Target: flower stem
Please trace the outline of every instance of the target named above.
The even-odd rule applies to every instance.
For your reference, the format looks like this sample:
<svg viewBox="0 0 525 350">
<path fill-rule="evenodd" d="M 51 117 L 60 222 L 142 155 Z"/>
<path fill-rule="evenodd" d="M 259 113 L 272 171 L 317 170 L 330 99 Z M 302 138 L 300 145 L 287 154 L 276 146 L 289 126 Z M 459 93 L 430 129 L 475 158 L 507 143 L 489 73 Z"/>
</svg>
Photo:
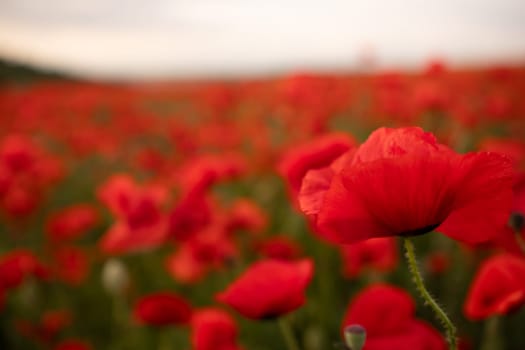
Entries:
<svg viewBox="0 0 525 350">
<path fill-rule="evenodd" d="M 515 230 L 515 238 L 519 247 L 520 248 L 522 253 L 525 254 L 525 241 L 522 236 L 521 233 L 517 230 Z"/>
<path fill-rule="evenodd" d="M 404 247 L 406 252 L 406 256 L 410 272 L 417 289 L 423 298 L 426 304 L 430 306 L 434 312 L 435 315 L 443 325 L 446 331 L 446 336 L 450 350 L 457 350 L 456 328 L 447 315 L 430 294 L 424 285 L 423 279 L 418 267 L 415 255 L 415 250 L 413 242 L 406 238 L 404 240 Z"/>
<path fill-rule="evenodd" d="M 278 319 L 279 326 L 282 334 L 285 340 L 288 350 L 300 350 L 298 343 L 293 334 L 289 321 L 283 316 Z"/>
<path fill-rule="evenodd" d="M 172 340 L 171 335 L 169 331 L 169 329 L 165 329 L 161 328 L 158 331 L 158 336 L 157 334 L 158 340 L 158 350 L 169 350 L 173 348 L 172 345 Z"/>
<path fill-rule="evenodd" d="M 493 316 L 485 321 L 483 338 L 482 339 L 482 343 L 480 349 L 483 350 L 496 350 L 504 348 L 503 340 L 500 334 L 500 320 L 498 316 Z"/>
</svg>

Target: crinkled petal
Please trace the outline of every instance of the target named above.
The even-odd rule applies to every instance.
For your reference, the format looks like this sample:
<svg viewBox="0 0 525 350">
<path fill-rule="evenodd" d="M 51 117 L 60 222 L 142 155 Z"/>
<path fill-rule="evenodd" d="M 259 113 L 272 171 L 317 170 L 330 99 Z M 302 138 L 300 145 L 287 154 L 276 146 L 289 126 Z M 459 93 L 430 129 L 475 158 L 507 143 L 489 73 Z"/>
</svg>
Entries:
<svg viewBox="0 0 525 350">
<path fill-rule="evenodd" d="M 480 243 L 493 239 L 496 235 L 501 233 L 501 228 L 505 226 L 509 217 L 512 201 L 512 186 L 514 179 L 512 165 L 508 158 L 498 154 L 483 152 L 465 155 L 461 160 L 455 171 L 454 179 L 455 197 L 450 210 L 450 214 L 437 230 L 454 239 L 468 243 Z"/>
</svg>

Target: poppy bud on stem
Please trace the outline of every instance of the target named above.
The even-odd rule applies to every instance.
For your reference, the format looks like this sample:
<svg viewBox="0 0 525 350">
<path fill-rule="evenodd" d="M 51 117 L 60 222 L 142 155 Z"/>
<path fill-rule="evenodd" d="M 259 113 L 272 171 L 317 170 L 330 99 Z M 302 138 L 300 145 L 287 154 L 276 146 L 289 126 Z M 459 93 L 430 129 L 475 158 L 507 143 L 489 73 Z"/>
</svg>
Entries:
<svg viewBox="0 0 525 350">
<path fill-rule="evenodd" d="M 287 319 L 283 316 L 278 319 L 279 326 L 285 340 L 288 350 L 300 350 L 298 343 L 293 334 L 290 324 Z"/>
<path fill-rule="evenodd" d="M 404 246 L 406 253 L 405 255 L 408 263 L 410 272 L 417 289 L 425 301 L 433 310 L 435 315 L 440 321 L 446 330 L 446 337 L 450 350 L 457 350 L 456 328 L 447 315 L 433 298 L 424 285 L 423 280 L 416 261 L 414 245 L 409 239 L 405 238 L 404 241 Z"/>
<path fill-rule="evenodd" d="M 354 324 L 345 328 L 344 333 L 345 340 L 347 347 L 351 350 L 362 350 L 365 344 L 366 340 L 366 332 L 365 328 L 358 324 Z"/>
</svg>

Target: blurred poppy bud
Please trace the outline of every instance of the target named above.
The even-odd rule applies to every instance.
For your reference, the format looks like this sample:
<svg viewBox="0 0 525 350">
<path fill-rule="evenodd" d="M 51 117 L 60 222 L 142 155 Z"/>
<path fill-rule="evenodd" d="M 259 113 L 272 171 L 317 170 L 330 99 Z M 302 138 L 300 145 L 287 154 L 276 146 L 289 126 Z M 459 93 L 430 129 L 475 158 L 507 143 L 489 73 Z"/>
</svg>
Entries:
<svg viewBox="0 0 525 350">
<path fill-rule="evenodd" d="M 358 324 L 354 324 L 347 326 L 344 330 L 344 336 L 346 344 L 351 350 L 360 350 L 364 347 L 366 339 L 366 332 L 365 328 Z"/>
<path fill-rule="evenodd" d="M 116 295 L 122 294 L 129 284 L 129 276 L 127 270 L 125 266 L 120 260 L 114 259 L 109 259 L 104 265 L 102 272 L 102 282 L 105 289 L 110 293 Z"/>
</svg>

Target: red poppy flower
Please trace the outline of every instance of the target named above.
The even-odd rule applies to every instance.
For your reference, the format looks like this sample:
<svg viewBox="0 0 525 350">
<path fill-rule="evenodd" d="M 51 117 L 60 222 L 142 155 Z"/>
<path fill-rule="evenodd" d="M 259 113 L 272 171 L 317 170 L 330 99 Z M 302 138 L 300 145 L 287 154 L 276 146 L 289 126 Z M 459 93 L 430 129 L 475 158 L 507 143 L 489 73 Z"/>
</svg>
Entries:
<svg viewBox="0 0 525 350">
<path fill-rule="evenodd" d="M 115 175 L 106 182 L 99 191 L 99 197 L 117 217 L 117 221 L 101 239 L 100 244 L 102 251 L 109 254 L 115 254 L 148 249 L 158 246 L 166 240 L 168 223 L 167 219 L 160 209 L 167 197 L 167 190 L 159 186 L 138 186 L 128 175 Z"/>
<path fill-rule="evenodd" d="M 245 170 L 246 166 L 243 158 L 236 154 L 227 154 L 223 155 L 204 155 L 199 157 L 193 158 L 181 167 L 174 178 L 180 186 L 184 195 L 191 193 L 205 191 L 218 182 L 232 179 L 238 176 Z"/>
<path fill-rule="evenodd" d="M 239 350 L 242 348 L 237 345 L 237 339 L 238 331 L 237 326 L 233 318 L 226 312 L 220 309 L 214 308 L 208 308 L 199 310 L 193 314 L 191 322 L 192 329 L 191 342 L 194 350 Z"/>
<path fill-rule="evenodd" d="M 202 193 L 192 193 L 182 198 L 168 215 L 168 236 L 179 241 L 184 241 L 191 238 L 196 232 L 203 229 L 211 223 L 214 215 L 213 209 L 213 204 L 209 197 L 206 196 Z"/>
<path fill-rule="evenodd" d="M 31 275 L 41 279 L 46 279 L 49 275 L 49 271 L 37 258 L 32 252 L 25 250 L 15 250 L 8 253 L 0 258 L 0 288 L 10 289 L 18 287 L 26 277 Z"/>
<path fill-rule="evenodd" d="M 495 83 L 501 83 L 509 81 L 513 81 L 517 78 L 516 75 L 517 71 L 516 70 L 506 66 L 500 65 L 495 65 L 493 66 L 488 68 L 486 72 L 490 79 Z"/>
<path fill-rule="evenodd" d="M 98 223 L 98 212 L 91 204 L 78 204 L 64 209 L 59 212 L 51 216 L 48 221 L 46 230 L 49 237 L 55 241 L 69 240 L 78 238 L 93 228 Z"/>
<path fill-rule="evenodd" d="M 430 61 L 429 61 L 424 69 L 424 70 L 423 74 L 428 78 L 434 78 L 436 79 L 441 78 L 447 73 L 447 69 L 446 65 L 444 61 L 440 59 L 434 59 Z"/>
<path fill-rule="evenodd" d="M 504 254 L 490 258 L 483 263 L 476 275 L 472 283 L 464 305 L 464 312 L 468 318 L 475 320 L 483 319 L 495 315 L 504 315 L 525 304 L 525 260 L 508 254 Z"/>
<path fill-rule="evenodd" d="M 352 243 L 376 237 L 420 235 L 435 230 L 455 239 L 469 243 L 488 241 L 507 222 L 512 198 L 513 169 L 508 158 L 494 153 L 474 153 L 459 155 L 437 141 L 433 135 L 415 127 L 394 129 L 382 128 L 377 130 L 352 154 L 345 154 L 328 168 L 309 171 L 304 179 L 299 197 L 301 208 L 312 219 L 320 236 L 338 243 Z"/>
<path fill-rule="evenodd" d="M 89 272 L 90 267 L 88 254 L 83 249 L 71 246 L 62 246 L 54 248 L 53 254 L 54 271 L 57 277 L 61 280 L 71 285 L 79 285 L 84 282 Z"/>
<path fill-rule="evenodd" d="M 342 326 L 343 331 L 348 325 L 358 324 L 366 329 L 367 337 L 364 350 L 410 349 L 415 350 L 446 350 L 446 343 L 439 333 L 423 321 L 415 319 L 415 305 L 410 295 L 400 288 L 381 284 L 377 284 L 366 288 L 355 297 L 347 309 Z"/>
<path fill-rule="evenodd" d="M 520 234 L 523 240 L 525 237 L 525 172 L 517 174 L 513 189 L 514 195 L 512 203 L 512 211 L 507 223 L 505 225 L 501 226 L 499 231 L 491 241 L 486 243 L 485 246 L 492 248 L 499 247 L 510 253 L 523 256 L 525 254 L 519 244 L 516 235 Z"/>
<path fill-rule="evenodd" d="M 230 238 L 220 229 L 211 225 L 209 228 L 200 232 L 181 244 L 175 253 L 168 257 L 166 261 L 166 267 L 171 276 L 176 280 L 182 283 L 196 283 L 203 279 L 210 271 L 219 269 L 224 267 L 226 263 L 237 255 L 237 250 Z"/>
<path fill-rule="evenodd" d="M 150 212 L 150 207 L 157 207 L 161 205 L 166 201 L 168 193 L 164 187 L 152 185 L 150 186 L 142 186 L 137 184 L 132 177 L 126 174 L 117 174 L 110 177 L 97 191 L 98 198 L 106 205 L 115 216 L 128 219 L 132 225 L 143 223 L 149 216 L 145 217 L 139 213 Z"/>
<path fill-rule="evenodd" d="M 265 319 L 277 317 L 295 310 L 305 303 L 305 290 L 313 275 L 313 261 L 308 258 L 294 262 L 290 262 L 275 260 L 266 260 L 255 263 L 224 291 L 217 296 L 218 300 L 230 306 L 246 317 L 252 319 Z"/>
<path fill-rule="evenodd" d="M 37 208 L 42 198 L 41 190 L 35 187 L 31 184 L 15 184 L 10 187 L 3 197 L 0 204 L 8 215 L 13 218 L 24 218 L 32 214 Z"/>
<path fill-rule="evenodd" d="M 375 101 L 374 106 L 376 110 L 374 113 L 377 117 L 382 116 L 386 117 L 389 120 L 393 120 L 401 122 L 405 124 L 412 118 L 414 113 L 412 112 L 413 106 L 408 102 L 410 102 L 406 97 L 406 92 L 403 86 L 401 85 L 398 87 L 392 87 L 388 86 L 379 88 L 375 93 Z"/>
<path fill-rule="evenodd" d="M 13 137 L 7 137 L 0 146 L 0 203 L 4 210 L 12 217 L 17 218 L 26 217 L 33 213 L 40 203 L 46 189 L 50 184 L 58 179 L 62 174 L 61 163 L 56 159 L 46 156 L 38 149 L 33 145 L 29 139 L 25 139 L 15 136 Z"/>
<path fill-rule="evenodd" d="M 414 86 L 413 97 L 413 101 L 418 112 L 423 113 L 429 111 L 445 111 L 450 105 L 451 98 L 449 90 L 442 83 L 435 81 L 423 81 Z"/>
<path fill-rule="evenodd" d="M 498 120 L 503 120 L 508 118 L 512 116 L 513 108 L 513 102 L 504 92 L 500 91 L 495 91 L 486 96 L 485 107 L 485 113 L 491 118 Z"/>
<path fill-rule="evenodd" d="M 38 160 L 40 151 L 32 141 L 25 136 L 13 134 L 5 138 L 0 146 L 0 162 L 8 167 L 13 173 L 27 171 L 32 168 L 37 161 Z"/>
<path fill-rule="evenodd" d="M 233 105 L 236 99 L 235 92 L 232 87 L 224 84 L 214 83 L 205 85 L 197 91 L 200 103 L 202 107 L 206 107 L 211 112 L 218 115 L 222 115 Z"/>
<path fill-rule="evenodd" d="M 52 311 L 47 311 L 41 316 L 40 321 L 36 323 L 26 320 L 17 320 L 15 325 L 18 332 L 25 337 L 40 343 L 48 344 L 54 341 L 62 330 L 71 324 L 71 314 L 66 310 L 54 310 Z"/>
<path fill-rule="evenodd" d="M 300 110 L 310 111 L 315 110 L 333 110 L 341 103 L 340 98 L 348 99 L 347 88 L 345 94 L 341 96 L 343 91 L 338 91 L 337 87 L 334 83 L 336 80 L 326 76 L 316 75 L 302 72 L 289 76 L 279 82 L 279 86 L 277 87 L 278 97 L 282 102 Z"/>
<path fill-rule="evenodd" d="M 154 173 L 159 174 L 164 171 L 167 167 L 168 162 L 163 154 L 157 150 L 153 148 L 146 148 L 138 151 L 137 155 L 135 157 L 134 162 L 138 167 L 143 169 Z"/>
<path fill-rule="evenodd" d="M 227 219 L 226 228 L 227 232 L 234 232 L 239 230 L 243 230 L 255 233 L 259 233 L 267 226 L 267 217 L 260 207 L 257 206 L 253 201 L 246 199 L 238 199 L 233 204 L 229 211 Z"/>
<path fill-rule="evenodd" d="M 447 271 L 450 267 L 451 263 L 451 258 L 446 252 L 442 251 L 437 251 L 428 255 L 426 259 L 426 266 L 430 273 L 437 275 L 442 274 Z"/>
<path fill-rule="evenodd" d="M 377 271 L 384 272 L 391 271 L 397 266 L 398 258 L 398 252 L 395 238 L 390 237 L 384 238 L 376 238 L 353 244 L 341 246 L 341 252 L 343 260 L 343 272 L 345 276 L 350 278 L 358 276 L 364 268 L 370 268 Z"/>
<path fill-rule="evenodd" d="M 134 314 L 136 319 L 141 323 L 154 326 L 164 326 L 171 325 L 186 324 L 190 321 L 191 315 L 191 306 L 182 298 L 175 294 L 167 292 L 158 292 L 143 297 L 134 305 Z"/>
<path fill-rule="evenodd" d="M 100 249 L 107 254 L 120 254 L 134 252 L 145 251 L 157 247 L 165 242 L 167 233 L 167 222 L 164 220 L 160 220 L 152 224 L 151 226 L 132 229 L 129 226 L 126 222 L 119 220 L 113 224 L 100 241 Z"/>
<path fill-rule="evenodd" d="M 336 159 L 355 145 L 355 141 L 348 135 L 341 133 L 332 133 L 309 142 L 300 146 L 295 147 L 288 151 L 283 157 L 279 165 L 279 172 L 286 180 L 290 190 L 291 195 L 295 197 L 300 190 L 302 181 L 305 175 L 309 170 L 321 168 L 328 166 Z"/>
<path fill-rule="evenodd" d="M 256 250 L 265 257 L 267 258 L 285 260 L 293 260 L 297 258 L 301 255 L 301 250 L 299 244 L 295 241 L 286 236 L 277 236 L 271 237 L 257 243 L 256 246 Z"/>
<path fill-rule="evenodd" d="M 44 333 L 47 334 L 49 339 L 54 337 L 62 330 L 66 327 L 70 325 L 72 320 L 72 314 L 67 310 L 52 310 L 44 313 L 41 318 L 40 325 L 41 328 Z"/>
</svg>

